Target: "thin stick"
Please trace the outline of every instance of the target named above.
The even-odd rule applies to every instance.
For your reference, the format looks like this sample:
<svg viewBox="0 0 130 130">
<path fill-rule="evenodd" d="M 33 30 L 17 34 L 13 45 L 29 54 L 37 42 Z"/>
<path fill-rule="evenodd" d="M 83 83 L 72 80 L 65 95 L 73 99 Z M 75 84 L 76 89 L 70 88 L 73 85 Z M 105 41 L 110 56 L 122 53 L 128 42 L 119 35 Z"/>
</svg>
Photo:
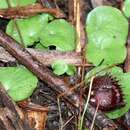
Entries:
<svg viewBox="0 0 130 130">
<path fill-rule="evenodd" d="M 95 120 L 99 106 L 99 102 L 98 102 L 94 115 L 90 129 L 91 130 L 93 130 L 93 128 Z"/>
<path fill-rule="evenodd" d="M 75 117 L 73 116 L 63 124 L 62 128 L 63 128 Z"/>
<path fill-rule="evenodd" d="M 89 101 L 91 94 L 92 86 L 94 77 L 92 77 L 91 80 L 90 84 L 89 91 L 86 103 L 84 107 L 84 109 L 81 119 L 80 126 L 80 130 L 82 130 L 84 117 L 86 112 Z"/>
<path fill-rule="evenodd" d="M 60 128 L 58 129 L 63 130 L 63 122 L 61 113 L 60 100 L 61 99 L 57 98 L 58 107 L 59 113 L 60 120 L 59 118 L 60 126 Z"/>
<path fill-rule="evenodd" d="M 81 31 L 80 24 L 80 0 L 76 0 L 76 11 L 77 9 L 76 14 L 76 29 L 78 36 L 78 40 L 77 45 L 76 52 L 81 52 L 81 39 L 80 41 L 81 37 L 81 34 L 80 29 Z"/>
</svg>

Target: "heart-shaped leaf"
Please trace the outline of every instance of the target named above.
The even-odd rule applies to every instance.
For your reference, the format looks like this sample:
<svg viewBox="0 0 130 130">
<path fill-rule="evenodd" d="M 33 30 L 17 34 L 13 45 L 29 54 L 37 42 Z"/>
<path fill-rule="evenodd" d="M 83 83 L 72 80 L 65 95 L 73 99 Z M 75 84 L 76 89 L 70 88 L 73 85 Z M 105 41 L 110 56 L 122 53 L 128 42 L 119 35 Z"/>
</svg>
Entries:
<svg viewBox="0 0 130 130">
<path fill-rule="evenodd" d="M 103 64 L 107 64 L 111 65 L 112 64 L 121 63 L 125 60 L 126 56 L 126 50 L 125 45 L 128 33 L 128 22 L 121 12 L 117 9 L 112 7 L 106 6 L 100 6 L 91 11 L 88 15 L 86 23 L 86 28 L 88 39 L 88 45 L 86 49 L 86 56 L 87 60 L 95 65 L 98 65 L 102 60 L 104 61 Z"/>
<path fill-rule="evenodd" d="M 23 67 L 0 67 L 0 81 L 4 86 L 8 93 L 12 98 L 14 101 L 18 101 L 23 100 L 27 98 L 32 95 L 32 94 L 34 90 L 37 86 L 38 80 L 36 76 L 35 76 L 29 71 L 25 68 Z"/>
<path fill-rule="evenodd" d="M 74 74 L 76 70 L 76 69 L 73 65 L 69 65 L 64 62 L 61 60 L 56 60 L 52 65 L 53 72 L 57 75 L 62 75 L 66 73 L 69 75 L 74 75 Z"/>
<path fill-rule="evenodd" d="M 42 30 L 48 23 L 48 21 L 53 19 L 53 17 L 51 15 L 47 14 L 43 14 L 35 16 L 25 19 L 17 19 L 16 21 L 22 36 L 22 37 L 25 47 L 35 44 L 33 43 L 39 41 L 39 35 L 38 33 L 42 31 Z M 21 42 L 21 41 L 18 31 L 15 26 L 13 21 L 11 20 L 8 24 L 6 30 L 7 34 L 8 34 L 16 40 L 16 41 Z"/>
<path fill-rule="evenodd" d="M 75 49 L 75 45 L 76 37 L 75 30 L 72 25 L 71 25 L 66 21 L 62 19 L 58 19 L 53 21 L 48 24 L 47 25 L 42 31 L 42 32 L 39 33 L 41 41 L 40 39 L 40 41 L 43 45 L 43 46 L 47 47 L 52 46 L 56 46 L 56 49 L 62 51 L 71 51 Z"/>
<path fill-rule="evenodd" d="M 130 18 L 130 0 L 125 0 L 124 3 L 123 7 L 123 11 L 126 17 Z"/>
</svg>

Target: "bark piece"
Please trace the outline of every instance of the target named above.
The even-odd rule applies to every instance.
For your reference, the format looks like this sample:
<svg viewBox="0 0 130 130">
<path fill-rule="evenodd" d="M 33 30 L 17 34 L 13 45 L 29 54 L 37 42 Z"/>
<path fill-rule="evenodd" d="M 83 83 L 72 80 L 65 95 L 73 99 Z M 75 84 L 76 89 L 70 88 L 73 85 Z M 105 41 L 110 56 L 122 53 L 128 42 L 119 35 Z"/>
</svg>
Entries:
<svg viewBox="0 0 130 130">
<path fill-rule="evenodd" d="M 33 110 L 29 111 L 27 111 L 29 110 L 25 111 L 25 119 L 26 117 L 29 122 L 29 125 L 33 128 L 35 129 L 33 130 L 45 130 L 45 126 L 47 118 L 47 113 L 45 112 L 31 111 Z"/>
</svg>

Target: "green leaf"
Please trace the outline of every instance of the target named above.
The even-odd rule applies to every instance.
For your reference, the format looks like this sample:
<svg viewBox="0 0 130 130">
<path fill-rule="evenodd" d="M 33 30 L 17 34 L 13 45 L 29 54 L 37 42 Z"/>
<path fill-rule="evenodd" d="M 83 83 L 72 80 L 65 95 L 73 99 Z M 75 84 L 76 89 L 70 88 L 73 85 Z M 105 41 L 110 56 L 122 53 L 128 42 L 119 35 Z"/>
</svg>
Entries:
<svg viewBox="0 0 130 130">
<path fill-rule="evenodd" d="M 66 64 L 64 61 L 60 60 L 56 60 L 52 65 L 53 72 L 57 75 L 62 75 L 66 73 L 69 75 L 74 75 L 74 74 L 76 70 L 76 68 L 74 66 Z"/>
<path fill-rule="evenodd" d="M 122 63 L 125 60 L 126 56 L 126 49 L 125 45 L 128 33 L 128 22 L 126 19 L 118 9 L 112 7 L 106 6 L 100 6 L 91 11 L 88 15 L 86 23 L 86 29 L 88 37 L 88 45 L 86 49 L 86 56 L 87 60 L 95 65 L 97 65 L 103 60 L 104 60 L 103 64 L 107 64 L 110 65 L 118 63 Z"/>
<path fill-rule="evenodd" d="M 91 70 L 85 75 L 85 79 L 86 83 L 90 81 L 90 80 L 94 75 L 94 77 L 97 76 L 101 75 L 99 76 L 104 75 L 106 75 L 104 74 L 108 73 L 112 72 L 111 73 L 115 75 L 113 76 L 119 76 L 123 73 L 122 69 L 118 67 L 114 67 L 113 65 L 113 67 L 106 65 L 103 65 L 95 67 Z"/>
<path fill-rule="evenodd" d="M 130 0 L 125 0 L 124 2 L 123 9 L 123 13 L 124 13 L 126 17 L 130 18 Z"/>
<path fill-rule="evenodd" d="M 76 67 L 72 65 L 68 65 L 68 71 L 67 69 L 66 73 L 71 76 L 75 74 L 76 72 Z"/>
<path fill-rule="evenodd" d="M 114 110 L 109 112 L 106 112 L 106 114 L 109 118 L 114 119 L 118 118 L 124 115 L 130 108 L 130 81 L 129 83 L 130 79 L 130 73 L 123 73 L 123 70 L 121 68 L 117 67 L 113 67 L 109 69 L 107 69 L 107 66 L 103 65 L 101 66 L 95 67 L 95 68 L 88 72 L 85 79 L 86 79 L 86 83 L 88 82 L 91 76 L 99 76 L 107 74 L 109 74 L 113 77 L 117 79 L 118 83 L 120 86 L 124 95 L 124 100 L 126 104 L 124 107 L 117 109 Z"/>
<path fill-rule="evenodd" d="M 41 38 L 40 42 L 44 45 L 42 46 L 48 47 L 54 45 L 52 46 L 56 46 L 56 49 L 62 51 L 71 51 L 75 49 L 75 42 L 76 38 L 75 29 L 66 21 L 62 19 L 57 19 L 59 20 L 55 20 L 49 23 L 42 31 L 39 35 L 40 35 L 40 40 Z"/>
<path fill-rule="evenodd" d="M 39 35 L 38 33 L 42 31 L 43 28 L 47 25 L 49 20 L 53 19 L 53 17 L 51 15 L 47 14 L 43 14 L 35 16 L 25 19 L 17 19 L 16 21 L 22 36 L 22 37 L 25 47 L 29 46 L 34 44 L 34 42 L 39 41 Z M 16 41 L 21 42 L 19 34 L 17 30 L 14 25 L 14 22 L 11 20 L 8 24 L 6 29 L 6 33 L 8 34 L 16 40 Z"/>
<path fill-rule="evenodd" d="M 36 0 L 10 0 L 11 7 L 22 6 L 29 5 L 27 4 L 32 4 L 36 2 Z M 8 8 L 7 0 L 0 0 L 0 7 L 1 9 Z"/>
<path fill-rule="evenodd" d="M 23 100 L 27 98 L 32 95 L 32 94 L 34 90 L 37 86 L 38 80 L 36 76 L 35 76 L 29 71 L 25 68 L 23 67 L 0 67 L 0 81 L 4 86 L 8 93 L 12 98 L 14 101 L 18 101 Z"/>
<path fill-rule="evenodd" d="M 53 72 L 58 75 L 62 75 L 63 74 L 67 71 L 68 67 L 66 63 L 60 60 L 56 60 L 58 61 L 55 61 L 52 65 Z"/>
</svg>

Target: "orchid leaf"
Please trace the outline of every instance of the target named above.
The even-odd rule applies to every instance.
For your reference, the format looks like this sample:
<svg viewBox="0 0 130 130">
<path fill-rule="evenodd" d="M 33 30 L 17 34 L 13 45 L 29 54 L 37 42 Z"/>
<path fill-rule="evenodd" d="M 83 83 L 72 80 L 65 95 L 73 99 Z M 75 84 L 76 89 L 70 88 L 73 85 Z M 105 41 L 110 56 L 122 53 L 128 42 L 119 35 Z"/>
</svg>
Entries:
<svg viewBox="0 0 130 130">
<path fill-rule="evenodd" d="M 62 75 L 66 73 L 69 75 L 74 75 L 74 74 L 76 70 L 76 68 L 74 66 L 66 64 L 64 61 L 60 60 L 56 60 L 52 65 L 53 72 L 57 75 Z"/>
<path fill-rule="evenodd" d="M 40 41 L 45 47 L 54 46 L 56 47 L 56 50 L 63 51 L 73 51 L 75 48 L 75 41 L 76 39 L 75 30 L 71 24 L 70 24 L 66 21 L 62 19 L 58 19 L 53 21 L 48 24 L 47 25 L 42 31 L 42 32 L 39 33 L 40 37 Z"/>
<path fill-rule="evenodd" d="M 35 76 L 29 71 L 25 68 L 23 67 L 0 67 L 0 81 L 3 85 L 7 91 L 10 96 L 11 96 L 14 101 L 20 101 L 25 99 L 32 95 L 32 94 L 34 90 L 37 86 L 38 80 L 36 76 Z"/>
<path fill-rule="evenodd" d="M 47 14 L 43 14 L 35 16 L 25 19 L 17 19 L 16 21 L 20 31 L 25 47 L 35 44 L 33 43 L 39 41 L 39 35 L 38 33 L 42 31 L 42 30 L 48 23 L 48 21 L 53 19 L 53 17 L 51 15 Z M 15 26 L 13 20 L 11 20 L 8 24 L 6 30 L 7 34 L 8 34 L 16 40 L 16 41 L 21 42 L 21 41 L 18 31 Z"/>
<path fill-rule="evenodd" d="M 68 65 L 67 63 L 68 67 L 68 71 L 67 69 L 66 73 L 71 76 L 75 74 L 76 72 L 76 67 L 73 65 Z"/>
<path fill-rule="evenodd" d="M 104 61 L 103 64 L 107 64 L 110 65 L 119 63 L 123 63 L 126 57 L 126 49 L 125 45 L 128 33 L 128 22 L 121 12 L 117 9 L 113 7 L 107 6 L 100 6 L 91 11 L 88 15 L 86 23 L 86 29 L 88 37 L 88 45 L 86 49 L 86 57 L 89 62 L 92 63 L 97 66 L 102 60 Z"/>
<path fill-rule="evenodd" d="M 125 0 L 124 3 L 123 7 L 123 11 L 126 17 L 129 18 L 130 18 L 130 0 Z"/>
</svg>

